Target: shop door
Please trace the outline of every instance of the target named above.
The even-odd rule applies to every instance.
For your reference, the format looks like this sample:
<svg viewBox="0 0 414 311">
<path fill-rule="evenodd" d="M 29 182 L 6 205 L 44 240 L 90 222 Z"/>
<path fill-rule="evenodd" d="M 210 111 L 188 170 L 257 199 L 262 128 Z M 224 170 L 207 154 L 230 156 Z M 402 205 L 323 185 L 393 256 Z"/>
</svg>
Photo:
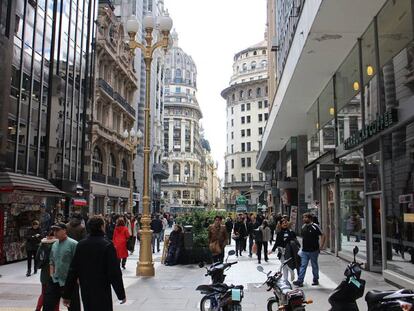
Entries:
<svg viewBox="0 0 414 311">
<path fill-rule="evenodd" d="M 370 259 L 369 257 L 370 269 L 372 271 L 376 271 L 380 272 L 382 269 L 382 258 L 381 235 L 381 198 L 378 194 L 374 196 L 369 196 L 368 199 L 368 237 L 366 238 L 370 239 Z"/>
</svg>

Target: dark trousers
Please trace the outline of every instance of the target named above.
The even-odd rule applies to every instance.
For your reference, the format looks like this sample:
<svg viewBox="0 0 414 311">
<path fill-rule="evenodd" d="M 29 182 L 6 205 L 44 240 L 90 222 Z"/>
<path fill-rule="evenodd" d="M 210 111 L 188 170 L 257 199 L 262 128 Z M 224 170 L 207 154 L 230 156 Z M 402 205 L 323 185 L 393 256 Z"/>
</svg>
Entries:
<svg viewBox="0 0 414 311">
<path fill-rule="evenodd" d="M 224 260 L 224 249 L 223 252 L 217 255 L 213 255 L 212 257 L 213 263 L 219 262 L 223 262 Z"/>
<path fill-rule="evenodd" d="M 32 260 L 33 258 L 34 265 L 34 269 L 35 273 L 37 271 L 36 264 L 36 251 L 31 251 L 27 250 L 27 272 L 30 273 L 31 273 Z"/>
<path fill-rule="evenodd" d="M 246 251 L 247 241 L 247 237 L 246 237 L 242 239 L 242 248 L 245 252 Z"/>
<path fill-rule="evenodd" d="M 236 252 L 236 256 L 240 255 L 238 254 L 242 255 L 243 247 L 243 240 L 245 239 L 241 238 L 238 238 L 235 240 L 236 244 L 235 250 Z"/>
<path fill-rule="evenodd" d="M 257 246 L 257 255 L 259 263 L 261 260 L 261 254 L 262 248 L 264 251 L 264 257 L 266 262 L 268 259 L 268 243 L 267 241 L 265 242 L 256 242 Z"/>
<path fill-rule="evenodd" d="M 54 283 L 52 279 L 50 279 L 45 291 L 44 299 L 43 304 L 43 311 L 54 311 L 62 296 L 63 292 L 63 287 L 61 287 L 59 283 Z M 79 289 L 77 285 L 71 298 L 70 307 L 67 309 L 70 311 L 81 311 L 80 304 Z"/>
<path fill-rule="evenodd" d="M 121 266 L 124 268 L 126 264 L 127 258 L 121 258 L 123 259 L 118 259 Z"/>
<path fill-rule="evenodd" d="M 228 237 L 228 245 L 231 245 L 231 231 L 227 231 Z"/>
</svg>

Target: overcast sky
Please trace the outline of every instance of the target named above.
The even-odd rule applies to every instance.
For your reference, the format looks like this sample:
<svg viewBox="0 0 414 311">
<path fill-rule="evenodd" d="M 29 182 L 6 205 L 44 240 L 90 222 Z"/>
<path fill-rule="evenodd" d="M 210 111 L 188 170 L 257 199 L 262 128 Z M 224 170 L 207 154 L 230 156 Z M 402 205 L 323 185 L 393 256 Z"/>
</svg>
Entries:
<svg viewBox="0 0 414 311">
<path fill-rule="evenodd" d="M 220 177 L 224 178 L 224 157 L 226 145 L 226 103 L 219 93 L 228 86 L 232 71 L 233 57 L 235 53 L 263 40 L 265 31 L 266 17 L 266 0 L 165 0 L 165 6 L 168 10 L 174 22 L 174 27 L 178 33 L 179 45 L 183 50 L 193 58 L 197 67 L 198 75 L 198 92 L 197 97 L 203 113 L 203 118 L 201 122 L 211 146 L 214 159 L 219 162 L 219 171 Z"/>
</svg>

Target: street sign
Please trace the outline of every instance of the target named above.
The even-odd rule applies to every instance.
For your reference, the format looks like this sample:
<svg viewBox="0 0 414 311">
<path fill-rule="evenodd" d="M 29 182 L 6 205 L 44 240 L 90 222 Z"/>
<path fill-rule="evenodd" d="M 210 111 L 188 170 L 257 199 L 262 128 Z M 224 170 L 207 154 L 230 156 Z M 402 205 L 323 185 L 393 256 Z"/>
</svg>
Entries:
<svg viewBox="0 0 414 311">
<path fill-rule="evenodd" d="M 245 196 L 244 195 L 240 195 L 236 197 L 236 205 L 245 205 L 247 204 L 247 200 Z"/>
</svg>

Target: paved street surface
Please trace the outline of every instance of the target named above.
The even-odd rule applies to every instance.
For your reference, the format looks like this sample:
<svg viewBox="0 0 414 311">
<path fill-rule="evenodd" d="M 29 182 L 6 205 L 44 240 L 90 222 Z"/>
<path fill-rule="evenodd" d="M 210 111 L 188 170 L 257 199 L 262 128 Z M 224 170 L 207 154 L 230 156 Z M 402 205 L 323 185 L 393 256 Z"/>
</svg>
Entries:
<svg viewBox="0 0 414 311">
<path fill-rule="evenodd" d="M 155 254 L 154 258 L 156 273 L 155 278 L 136 278 L 135 273 L 138 251 L 138 246 L 135 253 L 128 258 L 127 269 L 123 272 L 125 285 L 127 289 L 127 304 L 121 305 L 115 300 L 115 311 L 136 311 L 197 310 L 199 301 L 202 295 L 194 289 L 201 284 L 209 284 L 209 279 L 204 274 L 204 269 L 200 269 L 197 265 L 168 267 L 161 264 L 161 253 Z M 33 311 L 40 291 L 39 275 L 25 277 L 26 267 L 26 262 L 20 262 L 10 265 L 0 266 L 0 311 Z M 238 258 L 239 263 L 231 268 L 227 273 L 226 283 L 242 284 L 246 287 L 243 303 L 243 310 L 266 310 L 266 302 L 271 293 L 266 291 L 266 287 L 255 288 L 265 280 L 266 276 L 256 271 L 257 261 L 244 255 Z M 305 281 L 304 291 L 307 297 L 313 299 L 314 303 L 306 308 L 308 310 L 323 311 L 328 309 L 327 297 L 341 280 L 346 263 L 340 259 L 323 252 L 320 258 L 320 286 L 311 286 L 312 277 L 310 266 Z M 390 289 L 395 288 L 384 282 L 381 275 L 363 271 L 363 276 L 367 281 L 367 289 Z M 275 271 L 280 264 L 275 255 L 271 255 L 268 263 L 261 262 L 266 271 L 270 270 Z M 360 310 L 367 310 L 363 299 L 359 299 Z M 228 261 L 237 260 L 233 255 Z M 232 249 L 228 245 L 227 250 Z M 67 310 L 62 306 L 61 310 Z"/>
</svg>

